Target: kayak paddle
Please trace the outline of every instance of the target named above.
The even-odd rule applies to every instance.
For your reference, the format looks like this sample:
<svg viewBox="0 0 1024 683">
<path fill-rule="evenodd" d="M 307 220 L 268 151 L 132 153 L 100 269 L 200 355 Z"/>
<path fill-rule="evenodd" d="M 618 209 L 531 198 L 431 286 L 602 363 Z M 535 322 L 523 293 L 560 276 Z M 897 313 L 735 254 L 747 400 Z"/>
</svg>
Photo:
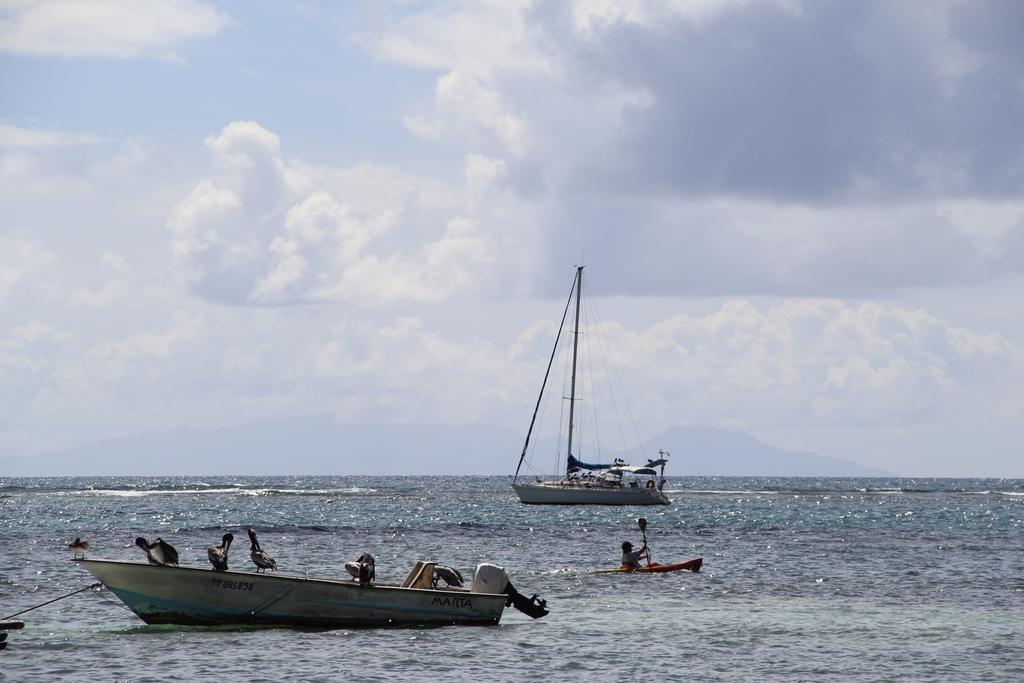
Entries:
<svg viewBox="0 0 1024 683">
<path fill-rule="evenodd" d="M 637 520 L 640 529 L 642 533 L 643 541 L 646 551 L 646 556 L 648 567 L 651 563 L 651 556 L 649 548 L 646 537 L 647 520 L 642 517 Z"/>
</svg>

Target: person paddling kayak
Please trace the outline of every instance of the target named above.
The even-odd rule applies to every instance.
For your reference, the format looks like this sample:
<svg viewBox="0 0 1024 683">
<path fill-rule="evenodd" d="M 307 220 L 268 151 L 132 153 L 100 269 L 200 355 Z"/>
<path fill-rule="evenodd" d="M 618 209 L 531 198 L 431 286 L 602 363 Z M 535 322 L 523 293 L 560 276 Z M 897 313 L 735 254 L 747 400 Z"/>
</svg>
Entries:
<svg viewBox="0 0 1024 683">
<path fill-rule="evenodd" d="M 649 559 L 648 547 L 645 541 L 639 550 L 633 552 L 631 543 L 627 541 L 622 543 L 622 548 L 621 565 L 623 569 L 634 570 L 641 568 L 640 560 L 646 557 Z"/>
<path fill-rule="evenodd" d="M 646 537 L 647 520 L 640 517 L 637 521 L 643 536 L 642 547 L 635 552 L 631 543 L 627 541 L 622 543 L 621 567 L 614 569 L 600 569 L 592 572 L 596 574 L 649 573 L 663 573 L 684 570 L 699 572 L 704 559 L 698 558 L 688 561 L 664 565 L 651 561 L 651 556 Z M 643 559 L 647 561 L 645 565 L 640 564 Z"/>
</svg>

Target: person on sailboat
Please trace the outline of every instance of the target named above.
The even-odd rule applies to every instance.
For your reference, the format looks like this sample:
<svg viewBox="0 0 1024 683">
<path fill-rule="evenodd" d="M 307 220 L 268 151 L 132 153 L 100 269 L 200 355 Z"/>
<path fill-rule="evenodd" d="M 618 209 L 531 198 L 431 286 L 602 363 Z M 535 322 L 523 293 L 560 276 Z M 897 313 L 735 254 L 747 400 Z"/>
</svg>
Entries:
<svg viewBox="0 0 1024 683">
<path fill-rule="evenodd" d="M 633 570 L 637 569 L 641 567 L 640 560 L 646 556 L 649 560 L 648 548 L 645 542 L 639 550 L 633 552 L 631 543 L 627 541 L 622 543 L 621 567 Z"/>
</svg>

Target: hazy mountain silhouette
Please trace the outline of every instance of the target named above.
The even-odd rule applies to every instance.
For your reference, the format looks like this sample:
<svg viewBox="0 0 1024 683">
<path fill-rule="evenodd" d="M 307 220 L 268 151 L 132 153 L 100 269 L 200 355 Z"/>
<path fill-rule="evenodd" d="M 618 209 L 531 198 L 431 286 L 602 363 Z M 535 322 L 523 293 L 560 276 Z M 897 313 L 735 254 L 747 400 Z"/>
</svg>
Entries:
<svg viewBox="0 0 1024 683">
<path fill-rule="evenodd" d="M 673 427 L 645 444 L 645 452 L 650 455 L 660 449 L 671 452 L 672 474 L 723 476 L 891 476 L 893 473 L 838 458 L 811 453 L 789 451 L 768 445 L 748 433 L 729 431 L 711 427 Z"/>
<path fill-rule="evenodd" d="M 511 474 L 522 450 L 522 433 L 508 428 L 480 425 L 342 424 L 326 416 L 255 422 L 247 425 L 205 430 L 186 428 L 121 437 L 56 452 L 0 460 L 0 476 L 140 475 L 405 474 Z M 672 453 L 668 475 L 704 475 L 877 476 L 889 474 L 848 461 L 809 453 L 795 453 L 772 447 L 747 434 L 706 427 L 675 427 L 646 442 L 643 451 L 651 457 L 661 448 Z M 538 443 L 538 452 L 555 452 L 551 438 Z M 612 459 L 622 454 L 605 449 L 601 454 Z M 635 450 L 626 456 L 640 461 Z"/>
</svg>

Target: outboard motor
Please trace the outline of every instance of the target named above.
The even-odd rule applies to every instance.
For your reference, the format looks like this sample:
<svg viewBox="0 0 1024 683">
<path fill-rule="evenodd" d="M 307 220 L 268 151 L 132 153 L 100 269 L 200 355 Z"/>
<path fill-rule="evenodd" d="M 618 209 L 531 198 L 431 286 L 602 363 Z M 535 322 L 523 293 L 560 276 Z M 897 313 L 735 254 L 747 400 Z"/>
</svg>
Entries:
<svg viewBox="0 0 1024 683">
<path fill-rule="evenodd" d="M 471 586 L 471 592 L 496 593 L 503 593 L 509 596 L 506 605 L 511 605 L 520 611 L 534 619 L 546 616 L 550 612 L 546 608 L 546 601 L 541 599 L 535 594 L 528 598 L 517 591 L 509 579 L 507 574 L 503 568 L 492 564 L 482 563 L 477 566 Z"/>
</svg>

